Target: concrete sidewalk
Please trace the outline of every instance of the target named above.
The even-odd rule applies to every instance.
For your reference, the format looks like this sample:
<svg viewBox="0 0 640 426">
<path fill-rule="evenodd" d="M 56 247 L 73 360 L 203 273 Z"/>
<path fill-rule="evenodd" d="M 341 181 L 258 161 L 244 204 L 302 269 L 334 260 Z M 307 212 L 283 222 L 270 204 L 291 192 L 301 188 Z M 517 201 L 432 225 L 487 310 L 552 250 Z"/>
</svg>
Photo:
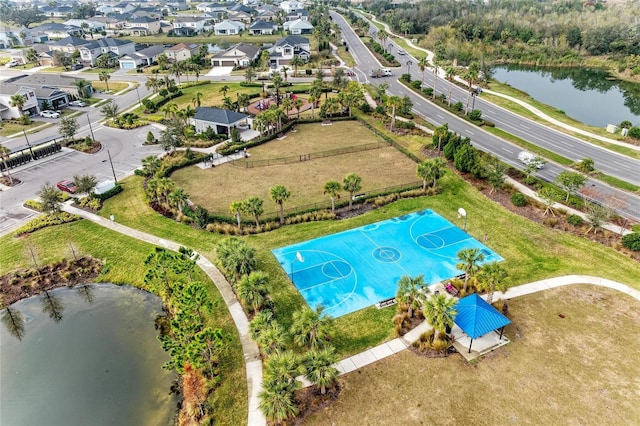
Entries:
<svg viewBox="0 0 640 426">
<path fill-rule="evenodd" d="M 262 412 L 259 408 L 259 394 L 262 389 L 262 365 L 261 358 L 257 344 L 252 340 L 249 331 L 249 322 L 229 283 L 220 271 L 207 259 L 199 254 L 198 266 L 206 273 L 216 286 L 228 307 L 239 334 L 243 350 L 245 363 L 248 391 L 248 425 L 266 425 L 266 420 Z M 182 245 L 120 224 L 116 221 L 112 221 L 92 213 L 73 207 L 70 201 L 63 205 L 63 210 L 82 217 L 104 227 L 136 239 L 177 252 Z"/>
</svg>

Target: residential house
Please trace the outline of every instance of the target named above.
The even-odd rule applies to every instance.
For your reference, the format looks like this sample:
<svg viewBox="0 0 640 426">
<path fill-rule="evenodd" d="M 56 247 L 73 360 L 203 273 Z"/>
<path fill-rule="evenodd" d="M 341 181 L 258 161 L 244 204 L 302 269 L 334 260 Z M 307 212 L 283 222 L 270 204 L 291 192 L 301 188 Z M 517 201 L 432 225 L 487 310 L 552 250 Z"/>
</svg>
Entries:
<svg viewBox="0 0 640 426">
<path fill-rule="evenodd" d="M 198 44 L 192 44 L 180 43 L 176 45 L 165 49 L 164 52 L 170 61 L 180 61 L 187 60 L 197 55 L 200 47 Z"/>
<path fill-rule="evenodd" d="M 38 37 L 45 36 L 49 39 L 61 39 L 72 36 L 73 37 L 78 37 L 82 35 L 83 31 L 81 27 L 56 23 L 44 23 L 28 30 L 32 37 Z"/>
<path fill-rule="evenodd" d="M 299 2 L 295 0 L 285 0 L 279 4 L 279 7 L 287 14 L 289 14 L 293 12 L 297 12 L 298 10 L 302 10 L 306 9 L 304 3 Z"/>
<path fill-rule="evenodd" d="M 290 35 L 280 39 L 278 39 L 273 47 L 269 49 L 270 53 L 270 67 L 273 69 L 279 69 L 290 64 L 291 59 L 295 56 L 297 56 L 307 61 L 309 60 L 311 56 L 310 43 L 308 38 L 295 35 Z"/>
<path fill-rule="evenodd" d="M 5 120 L 8 119 L 15 119 L 20 118 L 23 114 L 36 115 L 39 113 L 38 102 L 35 92 L 35 88 L 26 85 L 9 83 L 5 81 L 0 87 L 0 118 Z M 22 95 L 26 101 L 22 108 L 22 114 L 19 108 L 11 105 L 11 97 L 15 95 Z"/>
<path fill-rule="evenodd" d="M 245 24 L 241 22 L 226 20 L 215 24 L 214 27 L 214 31 L 216 35 L 233 35 L 240 34 L 245 28 Z"/>
<path fill-rule="evenodd" d="M 40 53 L 40 65 L 53 65 L 53 63 L 43 62 L 48 56 L 53 58 L 54 52 L 58 51 L 62 52 L 67 56 L 71 55 L 77 50 L 84 46 L 93 42 L 92 40 L 86 40 L 82 38 L 74 37 L 70 36 L 47 44 L 49 50 L 46 54 Z"/>
<path fill-rule="evenodd" d="M 298 19 L 294 21 L 285 22 L 283 25 L 284 30 L 290 32 L 288 33 L 292 35 L 311 34 L 313 33 L 314 26 L 310 22 L 301 20 L 302 19 Z"/>
<path fill-rule="evenodd" d="M 287 21 L 294 21 L 298 19 L 305 21 L 308 21 L 309 19 L 308 11 L 304 10 L 297 10 L 299 11 L 292 12 L 288 14 L 287 15 Z"/>
<path fill-rule="evenodd" d="M 137 51 L 132 54 L 128 54 L 119 59 L 119 65 L 120 69 L 135 69 L 138 67 L 142 67 L 149 66 L 157 62 L 157 59 L 159 55 L 165 52 L 165 47 L 162 45 L 152 45 L 150 47 Z"/>
<path fill-rule="evenodd" d="M 229 110 L 209 107 L 196 107 L 195 116 L 191 119 L 191 123 L 195 126 L 196 133 L 206 132 L 209 127 L 219 134 L 226 134 L 230 136 L 231 129 L 236 128 L 241 128 L 243 129 L 250 128 L 252 121 L 249 115 Z"/>
<path fill-rule="evenodd" d="M 124 17 L 116 16 L 95 16 L 90 19 L 101 23 L 104 25 L 106 33 L 109 35 L 117 34 L 126 24 L 126 20 Z"/>
<path fill-rule="evenodd" d="M 139 7 L 129 14 L 130 18 L 133 19 L 143 17 L 154 18 L 152 19 L 159 20 L 162 16 L 162 12 L 157 9 L 158 8 L 152 7 Z"/>
<path fill-rule="evenodd" d="M 135 45 L 132 41 L 120 39 L 108 38 L 105 38 L 93 41 L 89 44 L 83 46 L 79 49 L 81 61 L 88 64 L 95 65 L 96 58 L 105 53 L 109 53 L 116 60 L 122 56 L 135 53 Z"/>
<path fill-rule="evenodd" d="M 13 46 L 23 46 L 27 44 L 27 41 L 31 42 L 31 37 L 30 37 L 26 27 L 10 25 L 5 23 L 0 23 L 0 48 L 4 49 Z M 25 35 L 24 39 L 21 37 Z"/>
<path fill-rule="evenodd" d="M 259 47 L 245 43 L 240 43 L 233 46 L 228 49 L 213 56 L 211 60 L 211 65 L 214 67 L 218 66 L 233 67 L 247 67 L 254 61 L 257 59 L 261 51 Z"/>
<path fill-rule="evenodd" d="M 48 5 L 39 7 L 39 11 L 44 15 L 48 17 L 65 18 L 69 16 L 73 12 L 73 8 L 70 6 L 60 5 L 62 6 L 49 6 Z"/>
<path fill-rule="evenodd" d="M 34 88 L 54 88 L 64 92 L 74 97 L 78 97 L 78 93 L 77 82 L 84 79 L 76 77 L 49 73 L 32 73 L 34 74 L 22 75 L 4 81 L 19 85 Z M 88 84 L 85 89 L 88 94 L 93 93 L 93 89 L 89 81 L 85 80 Z"/>
<path fill-rule="evenodd" d="M 146 16 L 139 16 L 139 17 L 128 19 L 130 20 L 126 21 L 124 27 L 118 32 L 125 35 L 139 36 L 143 36 L 157 34 L 160 32 L 161 25 L 159 19 Z"/>
<path fill-rule="evenodd" d="M 83 28 L 83 24 L 88 25 L 84 31 L 88 33 L 94 32 L 92 33 L 100 32 L 105 30 L 105 26 L 104 22 L 99 21 L 91 19 L 69 19 L 62 24 L 72 26 Z"/>
<path fill-rule="evenodd" d="M 270 35 L 277 31 L 277 26 L 274 22 L 269 22 L 258 19 L 251 24 L 249 28 L 249 35 Z"/>
<path fill-rule="evenodd" d="M 241 11 L 229 11 L 227 15 L 228 15 L 228 19 L 234 21 L 241 22 L 247 25 L 251 23 L 253 19 L 253 15 L 246 12 L 239 10 Z"/>
<path fill-rule="evenodd" d="M 112 12 L 110 13 L 123 14 L 128 14 L 136 9 L 136 6 L 132 3 L 126 2 L 122 2 L 112 6 Z"/>
<path fill-rule="evenodd" d="M 263 5 L 258 8 L 256 15 L 256 19 L 260 19 L 266 21 L 273 21 L 276 17 L 279 12 L 281 12 L 281 9 L 275 6 L 271 5 Z"/>
<path fill-rule="evenodd" d="M 223 20 L 225 16 L 228 12 L 229 6 L 228 4 L 210 3 L 201 3 L 195 8 L 199 11 L 207 14 L 212 17 L 215 21 L 219 21 Z"/>
<path fill-rule="evenodd" d="M 175 35 L 182 36 L 190 36 L 202 33 L 202 32 L 210 30 L 210 26 L 208 23 L 209 18 L 194 16 L 177 16 L 173 22 L 173 30 Z"/>
</svg>

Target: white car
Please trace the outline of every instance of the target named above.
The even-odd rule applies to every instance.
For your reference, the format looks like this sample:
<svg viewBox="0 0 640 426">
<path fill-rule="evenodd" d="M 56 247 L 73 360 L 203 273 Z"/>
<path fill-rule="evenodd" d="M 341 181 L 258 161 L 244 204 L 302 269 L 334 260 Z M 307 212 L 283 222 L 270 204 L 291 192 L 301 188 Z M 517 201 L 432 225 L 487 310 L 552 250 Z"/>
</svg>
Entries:
<svg viewBox="0 0 640 426">
<path fill-rule="evenodd" d="M 86 107 L 86 103 L 82 101 L 76 100 L 74 101 L 70 101 L 68 105 L 72 107 Z"/>
<path fill-rule="evenodd" d="M 5 63 L 5 67 L 10 68 L 21 65 L 21 62 L 16 60 L 12 60 L 6 64 Z"/>
<path fill-rule="evenodd" d="M 60 114 L 58 112 L 50 110 L 43 110 L 45 111 L 41 111 L 40 115 L 45 118 L 60 118 Z"/>
<path fill-rule="evenodd" d="M 518 156 L 518 160 L 526 166 L 533 165 L 538 169 L 544 168 L 545 161 L 541 158 L 529 152 L 525 151 L 521 151 Z"/>
</svg>

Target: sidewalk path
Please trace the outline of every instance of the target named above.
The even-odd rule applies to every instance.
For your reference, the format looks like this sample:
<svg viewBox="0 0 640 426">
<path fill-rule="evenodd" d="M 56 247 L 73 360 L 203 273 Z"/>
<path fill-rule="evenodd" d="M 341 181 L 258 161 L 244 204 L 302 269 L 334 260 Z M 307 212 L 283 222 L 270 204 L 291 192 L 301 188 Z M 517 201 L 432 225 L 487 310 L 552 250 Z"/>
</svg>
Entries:
<svg viewBox="0 0 640 426">
<path fill-rule="evenodd" d="M 259 426 L 266 425 L 266 420 L 262 412 L 259 408 L 259 400 L 258 396 L 262 388 L 262 364 L 257 344 L 251 339 L 249 331 L 249 322 L 229 283 L 219 270 L 206 258 L 200 255 L 197 264 L 209 277 L 215 284 L 228 307 L 239 334 L 244 354 L 248 391 L 248 426 Z M 101 226 L 148 243 L 177 252 L 182 245 L 126 226 L 102 217 L 74 207 L 68 202 L 62 205 L 64 211 L 77 215 L 96 223 Z"/>
<path fill-rule="evenodd" d="M 567 275 L 538 281 L 510 288 L 505 293 L 499 292 L 494 292 L 494 300 L 505 299 L 511 299 L 563 286 L 589 284 L 613 289 L 629 295 L 640 302 L 640 291 L 618 282 L 603 278 L 586 275 Z M 414 342 L 418 340 L 421 334 L 433 328 L 425 321 L 403 336 L 384 343 L 360 353 L 344 359 L 333 365 L 339 371 L 339 375 L 343 375 L 364 367 L 375 362 L 395 354 L 409 347 Z M 304 387 L 312 385 L 303 376 L 296 378 L 301 381 Z M 487 299 L 485 294 L 482 298 Z"/>
</svg>

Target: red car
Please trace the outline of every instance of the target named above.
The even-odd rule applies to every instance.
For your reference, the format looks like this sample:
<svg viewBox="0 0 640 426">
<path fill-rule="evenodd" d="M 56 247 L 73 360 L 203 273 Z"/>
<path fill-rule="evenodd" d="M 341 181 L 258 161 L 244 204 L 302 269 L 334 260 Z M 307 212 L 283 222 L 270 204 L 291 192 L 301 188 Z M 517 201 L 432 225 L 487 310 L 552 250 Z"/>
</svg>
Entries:
<svg viewBox="0 0 640 426">
<path fill-rule="evenodd" d="M 76 186 L 72 181 L 66 180 L 61 180 L 63 181 L 59 181 L 56 185 L 59 190 L 67 192 L 73 194 L 77 191 L 77 187 Z"/>
</svg>

